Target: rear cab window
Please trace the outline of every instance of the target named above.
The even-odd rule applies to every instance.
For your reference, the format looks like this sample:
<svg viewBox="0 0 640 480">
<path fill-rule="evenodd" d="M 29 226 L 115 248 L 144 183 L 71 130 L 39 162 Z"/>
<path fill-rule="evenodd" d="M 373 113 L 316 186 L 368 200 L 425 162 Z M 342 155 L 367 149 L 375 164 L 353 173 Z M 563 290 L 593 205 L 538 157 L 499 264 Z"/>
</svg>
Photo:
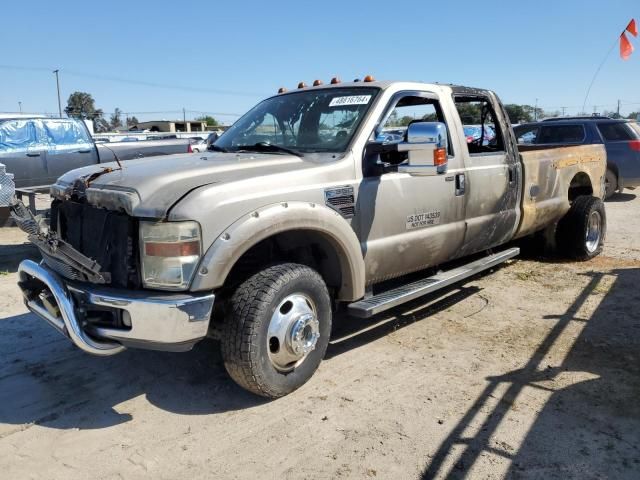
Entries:
<svg viewBox="0 0 640 480">
<path fill-rule="evenodd" d="M 607 142 L 625 141 L 638 140 L 638 134 L 629 124 L 621 122 L 613 122 L 611 123 L 598 123 L 597 127 L 604 140 Z"/>
<path fill-rule="evenodd" d="M 48 150 L 53 152 L 75 148 L 92 146 L 93 142 L 89 136 L 87 130 L 75 120 L 57 119 L 47 119 L 41 121 L 41 126 L 48 145 Z"/>
<path fill-rule="evenodd" d="M 504 135 L 501 130 L 497 116 L 492 104 L 489 98 L 474 96 L 454 96 L 454 102 L 462 123 L 467 147 L 469 155 L 472 156 L 501 153 L 505 153 Z"/>
</svg>

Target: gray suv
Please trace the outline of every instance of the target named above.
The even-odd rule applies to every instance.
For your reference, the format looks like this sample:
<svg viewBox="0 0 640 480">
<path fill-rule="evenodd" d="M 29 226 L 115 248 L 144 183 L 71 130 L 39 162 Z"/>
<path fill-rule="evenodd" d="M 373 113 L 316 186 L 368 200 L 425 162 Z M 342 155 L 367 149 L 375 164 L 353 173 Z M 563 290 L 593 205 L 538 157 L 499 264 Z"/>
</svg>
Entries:
<svg viewBox="0 0 640 480">
<path fill-rule="evenodd" d="M 606 193 L 605 198 L 611 197 L 616 191 L 622 192 L 624 188 L 634 188 L 640 185 L 640 126 L 635 122 L 619 119 L 613 119 L 606 117 L 564 117 L 546 119 L 540 122 L 518 125 L 514 129 L 519 145 L 534 145 L 543 148 L 553 145 L 571 145 L 604 144 L 607 156 Z"/>
</svg>

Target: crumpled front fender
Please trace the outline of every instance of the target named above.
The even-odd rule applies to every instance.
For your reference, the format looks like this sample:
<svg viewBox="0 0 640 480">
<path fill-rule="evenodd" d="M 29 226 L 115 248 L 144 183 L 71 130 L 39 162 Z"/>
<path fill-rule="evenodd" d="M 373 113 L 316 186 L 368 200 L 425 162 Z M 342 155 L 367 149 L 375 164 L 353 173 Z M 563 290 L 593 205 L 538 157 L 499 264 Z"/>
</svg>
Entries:
<svg viewBox="0 0 640 480">
<path fill-rule="evenodd" d="M 299 230 L 313 231 L 322 235 L 332 246 L 339 260 L 341 270 L 342 284 L 338 292 L 338 300 L 355 300 L 364 296 L 365 282 L 365 273 L 363 256 L 358 238 L 349 223 L 338 213 L 322 205 L 306 202 L 283 202 L 265 206 L 248 213 L 236 221 L 217 238 L 208 250 L 201 261 L 200 266 L 191 286 L 192 291 L 211 290 L 222 287 L 233 266 L 251 247 L 272 236 L 283 232 Z"/>
</svg>

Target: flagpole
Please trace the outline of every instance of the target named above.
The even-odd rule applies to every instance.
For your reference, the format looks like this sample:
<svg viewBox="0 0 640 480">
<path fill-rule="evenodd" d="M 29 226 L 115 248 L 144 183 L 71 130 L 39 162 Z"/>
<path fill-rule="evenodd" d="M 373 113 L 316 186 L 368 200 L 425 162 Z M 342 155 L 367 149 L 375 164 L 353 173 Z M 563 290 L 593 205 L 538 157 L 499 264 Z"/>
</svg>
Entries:
<svg viewBox="0 0 640 480">
<path fill-rule="evenodd" d="M 582 109 L 580 113 L 585 112 L 585 109 L 592 86 L 593 86 L 598 75 L 611 53 L 617 45 L 619 40 L 619 36 L 618 36 L 602 61 L 595 72 L 587 90 L 585 98 L 583 104 Z"/>
</svg>

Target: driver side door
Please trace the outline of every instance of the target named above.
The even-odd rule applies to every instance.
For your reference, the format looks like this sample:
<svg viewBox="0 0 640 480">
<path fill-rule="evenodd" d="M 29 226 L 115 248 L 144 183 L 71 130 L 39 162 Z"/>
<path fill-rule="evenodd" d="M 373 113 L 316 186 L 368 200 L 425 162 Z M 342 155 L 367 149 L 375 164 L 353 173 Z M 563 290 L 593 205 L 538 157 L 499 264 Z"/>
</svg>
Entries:
<svg viewBox="0 0 640 480">
<path fill-rule="evenodd" d="M 355 222 L 364 255 L 367 284 L 379 282 L 443 263 L 455 257 L 464 240 L 465 226 L 465 209 L 464 188 L 459 193 L 456 188 L 461 174 L 464 179 L 462 157 L 449 141 L 448 168 L 452 173 L 422 176 L 399 172 L 395 165 L 382 155 L 365 153 L 363 164 L 364 175 L 358 191 Z M 404 138 L 407 126 L 412 120 L 448 123 L 436 93 L 411 91 L 398 93 L 392 98 L 370 141 L 399 141 Z"/>
</svg>

